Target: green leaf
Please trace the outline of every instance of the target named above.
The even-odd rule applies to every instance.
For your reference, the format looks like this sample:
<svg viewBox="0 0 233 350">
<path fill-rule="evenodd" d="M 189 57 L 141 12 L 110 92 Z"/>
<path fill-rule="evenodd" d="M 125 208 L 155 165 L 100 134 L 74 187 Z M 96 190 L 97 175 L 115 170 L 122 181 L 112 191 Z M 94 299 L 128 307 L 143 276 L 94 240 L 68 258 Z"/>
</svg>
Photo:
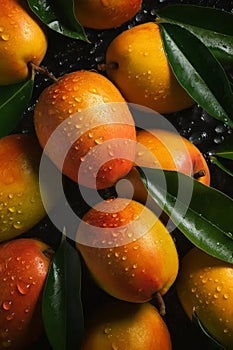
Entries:
<svg viewBox="0 0 233 350">
<path fill-rule="evenodd" d="M 227 151 L 223 152 L 217 152 L 215 155 L 222 158 L 233 160 L 233 151 Z"/>
<path fill-rule="evenodd" d="M 23 113 L 25 110 L 32 95 L 34 81 L 33 78 L 23 82 L 6 86 L 0 86 L 0 137 L 8 135 L 15 128 L 22 117 Z"/>
<path fill-rule="evenodd" d="M 65 1 L 59 0 L 57 3 L 53 0 L 28 0 L 28 3 L 31 9 L 43 23 L 44 23 L 51 29 L 65 36 L 76 39 L 88 42 L 88 40 L 83 27 L 79 24 L 74 15 L 73 8 L 73 1 L 69 0 Z"/>
<path fill-rule="evenodd" d="M 54 350 L 63 350 L 68 349 L 72 350 L 80 348 L 82 340 L 84 326 L 82 305 L 81 300 L 81 264 L 77 250 L 67 241 L 65 235 L 63 235 L 60 245 L 52 259 L 43 294 L 43 302 L 42 307 L 45 330 L 50 343 Z"/>
<path fill-rule="evenodd" d="M 233 200 L 223 193 L 215 189 L 202 184 L 196 180 L 186 175 L 173 171 L 166 171 L 148 168 L 139 168 L 142 179 L 151 196 L 158 204 L 170 217 L 173 222 L 186 237 L 195 245 L 209 254 L 227 262 L 233 263 Z"/>
<path fill-rule="evenodd" d="M 216 350 L 226 350 L 224 346 L 220 344 L 217 340 L 212 337 L 205 328 L 198 317 L 196 312 L 194 311 L 192 315 L 192 320 L 193 324 L 202 336 L 204 336 L 205 342 L 206 344 L 205 345 L 211 346 L 211 349 Z"/>
<path fill-rule="evenodd" d="M 179 82 L 195 101 L 208 113 L 215 118 L 233 127 L 233 96 L 229 80 L 228 80 L 223 68 L 203 43 L 196 37 L 188 31 L 176 25 L 167 23 L 160 24 L 161 34 L 165 50 L 168 60 L 175 75 Z"/>
<path fill-rule="evenodd" d="M 224 62 L 233 62 L 233 14 L 229 12 L 214 8 L 193 5 L 181 4 L 177 4 L 164 7 L 158 11 L 158 15 L 161 19 L 163 21 L 176 24 L 188 30 L 200 39 L 212 52 L 216 57 Z"/>
<path fill-rule="evenodd" d="M 219 160 L 217 157 L 211 155 L 210 158 L 211 162 L 217 166 L 222 170 L 228 174 L 229 175 L 233 177 L 233 171 L 232 171 L 225 165 L 221 162 Z"/>
</svg>

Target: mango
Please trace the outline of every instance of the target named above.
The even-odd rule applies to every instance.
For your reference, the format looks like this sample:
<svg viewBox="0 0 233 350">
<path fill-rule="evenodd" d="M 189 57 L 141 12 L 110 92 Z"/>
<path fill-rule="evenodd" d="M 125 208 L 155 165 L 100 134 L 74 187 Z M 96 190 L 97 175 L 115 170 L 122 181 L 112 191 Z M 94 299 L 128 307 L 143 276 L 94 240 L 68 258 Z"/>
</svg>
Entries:
<svg viewBox="0 0 233 350">
<path fill-rule="evenodd" d="M 233 265 L 218 259 L 210 255 L 195 247 L 186 254 L 182 260 L 179 274 L 176 286 L 177 293 L 182 306 L 190 319 L 192 318 L 192 313 L 195 312 L 203 326 L 209 334 L 227 349 L 233 349 L 233 325 L 231 321 L 233 316 L 233 307 L 232 303 L 233 289 Z"/>
<path fill-rule="evenodd" d="M 41 304 L 43 287 L 48 271 L 52 254 L 52 249 L 46 244 L 36 239 L 26 238 L 21 238 L 5 242 L 0 245 L 0 281 L 1 285 L 0 302 L 0 349 L 22 350 L 27 348 L 35 342 L 43 334 L 43 326 Z"/>
<path fill-rule="evenodd" d="M 0 85 L 4 85 L 13 84 L 25 80 L 29 75 L 29 69 L 28 65 L 32 63 L 39 66 L 45 55 L 47 50 L 47 40 L 45 32 L 35 19 L 29 8 L 25 0 L 0 0 L 0 9 L 1 7 L 0 16 Z"/>
<path fill-rule="evenodd" d="M 138 12 L 142 4 L 142 0 L 74 0 L 74 10 L 77 20 L 85 27 L 96 29 L 108 29 L 119 26 L 128 21 Z"/>
<path fill-rule="evenodd" d="M 41 197 L 39 181 L 39 167 L 42 151 L 38 142 L 34 136 L 23 134 L 13 134 L 3 137 L 0 141 L 0 222 L 0 242 L 11 239 L 21 234 L 26 232 L 33 227 L 47 215 Z"/>
<path fill-rule="evenodd" d="M 116 198 L 100 202 L 88 211 L 84 216 L 77 230 L 76 245 L 94 279 L 99 286 L 109 294 L 117 298 L 125 301 L 142 303 L 153 299 L 157 294 L 164 295 L 169 289 L 175 280 L 178 272 L 178 256 L 175 244 L 171 236 L 152 211 L 135 201 L 122 198 Z"/>
<path fill-rule="evenodd" d="M 136 131 L 133 118 L 125 101 L 118 89 L 106 78 L 102 75 L 93 71 L 80 70 L 64 75 L 42 92 L 36 105 L 34 115 L 34 121 L 36 133 L 42 148 L 46 147 L 45 152 L 61 171 L 72 180 L 84 186 L 100 189 L 110 187 L 120 178 L 126 175 L 132 167 L 135 155 L 136 139 Z"/>
<path fill-rule="evenodd" d="M 159 27 L 156 23 L 149 22 L 141 24 L 127 30 L 118 35 L 109 45 L 106 52 L 106 64 L 105 66 L 108 77 L 114 82 L 128 102 L 148 107 L 162 114 L 172 113 L 192 106 L 195 103 L 179 83 L 173 73 L 166 56 L 164 50 Z"/>
<path fill-rule="evenodd" d="M 85 332 L 81 350 L 95 350 L 99 349 L 104 350 L 114 349 L 129 350 L 171 350 L 172 348 L 170 334 L 166 324 L 156 308 L 150 303 L 137 304 L 124 302 L 112 299 L 98 306 L 87 318 Z"/>
</svg>

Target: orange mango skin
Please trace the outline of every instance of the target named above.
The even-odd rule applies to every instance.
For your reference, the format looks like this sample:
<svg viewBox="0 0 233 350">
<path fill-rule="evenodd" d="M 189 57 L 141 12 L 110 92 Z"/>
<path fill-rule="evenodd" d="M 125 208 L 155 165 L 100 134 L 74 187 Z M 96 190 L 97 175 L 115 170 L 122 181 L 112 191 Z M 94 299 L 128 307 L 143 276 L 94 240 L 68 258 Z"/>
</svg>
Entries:
<svg viewBox="0 0 233 350">
<path fill-rule="evenodd" d="M 84 216 L 83 221 L 80 225 L 77 232 L 77 241 L 76 245 L 83 257 L 86 264 L 97 283 L 109 294 L 119 299 L 131 302 L 141 303 L 151 300 L 154 294 L 158 292 L 162 295 L 166 293 L 175 280 L 178 272 L 178 257 L 176 248 L 172 238 L 163 225 L 151 211 L 138 202 L 125 200 L 127 199 L 119 198 L 111 201 L 103 202 L 93 208 Z M 121 205 L 128 203 L 125 209 L 121 209 Z M 102 227 L 103 229 L 100 233 L 97 228 Z M 107 212 L 111 209 L 111 213 Z M 86 240 L 88 236 L 88 243 Z"/>
<path fill-rule="evenodd" d="M 96 29 L 107 29 L 117 27 L 131 19 L 139 10 L 142 4 L 142 0 L 74 0 L 74 9 L 76 17 L 81 24 L 85 27 Z"/>
<path fill-rule="evenodd" d="M 171 350 L 172 346 L 169 331 L 164 321 L 155 307 L 149 303 L 137 304 L 130 303 L 114 300 L 110 300 L 102 305 L 101 305 L 88 316 L 87 321 L 87 325 L 81 350 L 95 350 L 99 349 L 104 350 L 114 349 L 131 350 L 149 350 L 154 349 Z"/>
<path fill-rule="evenodd" d="M 232 298 L 233 292 L 233 265 L 220 260 L 207 254 L 195 247 L 186 254 L 182 260 L 178 278 L 176 285 L 177 293 L 180 300 L 181 304 L 190 319 L 194 310 L 207 331 L 224 346 L 228 349 L 233 349 L 233 325 L 231 321 L 233 316 Z"/>
<path fill-rule="evenodd" d="M 151 22 L 147 23 L 141 24 L 127 30 L 118 35 L 109 45 L 106 52 L 106 71 L 108 76 L 120 90 L 122 94 L 128 102 L 148 107 L 157 112 L 162 114 L 173 113 L 191 106 L 195 103 L 178 82 L 171 69 L 164 51 L 158 24 Z M 117 63 L 117 68 L 113 65 Z"/>
<path fill-rule="evenodd" d="M 25 349 L 38 339 L 43 331 L 43 326 L 41 312 L 41 294 L 50 263 L 50 259 L 42 253 L 50 249 L 46 244 L 35 239 L 25 239 L 21 238 L 0 244 L 0 282 L 1 286 L 0 301 L 0 349 L 4 350 L 8 348 L 15 350 Z"/>
<path fill-rule="evenodd" d="M 47 50 L 47 39 L 44 32 L 30 13 L 25 0 L 0 0 L 0 9 L 1 7 L 0 16 L 0 85 L 4 85 L 13 84 L 22 81 L 28 77 L 28 63 L 31 62 L 39 66 L 45 55 Z"/>
<path fill-rule="evenodd" d="M 27 231 L 37 224 L 46 214 L 41 197 L 39 185 L 39 165 L 42 151 L 37 140 L 34 136 L 23 134 L 13 134 L 3 137 L 0 141 L 0 222 L 0 242 L 13 238 Z"/>
<path fill-rule="evenodd" d="M 56 148 L 58 150 L 64 148 L 64 143 L 69 143 L 69 149 L 62 170 L 59 164 L 59 160 L 61 157 L 59 150 L 55 155 L 53 151 L 48 151 L 49 155 L 52 160 L 62 171 L 66 175 L 74 181 L 85 186 L 99 189 L 110 187 L 120 178 L 126 175 L 132 167 L 135 155 L 136 139 L 136 132 L 134 122 L 124 99 L 116 87 L 105 77 L 95 72 L 82 70 L 70 73 L 60 78 L 57 83 L 54 83 L 43 91 L 36 106 L 34 116 L 34 122 L 36 131 L 40 144 L 44 148 L 51 135 L 63 121 L 64 138 L 61 140 L 57 137 Z M 115 139 L 114 144 L 105 147 L 94 153 L 90 160 L 84 159 L 88 152 L 96 147 L 101 146 L 106 141 L 110 141 Z M 101 161 L 106 156 L 110 160 L 102 165 Z M 73 137 L 72 142 L 69 138 L 70 134 Z M 79 172 L 81 164 L 83 170 Z M 112 104 L 117 102 L 121 103 L 116 105 Z M 121 158 L 122 153 L 125 157 Z M 98 125 L 94 126 L 96 122 Z"/>
</svg>

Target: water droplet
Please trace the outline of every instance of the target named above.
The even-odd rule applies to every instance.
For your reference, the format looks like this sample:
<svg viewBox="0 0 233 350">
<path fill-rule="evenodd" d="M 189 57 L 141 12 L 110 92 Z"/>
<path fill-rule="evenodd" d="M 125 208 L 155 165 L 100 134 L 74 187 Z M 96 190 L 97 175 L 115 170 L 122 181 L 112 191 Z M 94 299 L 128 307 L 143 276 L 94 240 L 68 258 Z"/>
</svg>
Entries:
<svg viewBox="0 0 233 350">
<path fill-rule="evenodd" d="M 97 144 L 101 144 L 103 141 L 103 137 L 101 137 L 96 139 L 95 140 L 96 145 Z"/>
<path fill-rule="evenodd" d="M 216 300 L 218 298 L 218 294 L 215 294 L 213 295 Z"/>
<path fill-rule="evenodd" d="M 22 223 L 19 221 L 17 221 L 13 223 L 13 227 L 16 229 L 20 229 L 22 227 Z"/>
<path fill-rule="evenodd" d="M 115 254 L 115 258 L 116 256 L 117 258 L 121 255 L 117 252 L 115 252 L 114 256 Z"/>
<path fill-rule="evenodd" d="M 13 207 L 9 207 L 8 210 L 10 213 L 14 213 L 15 212 L 15 208 Z"/>
<path fill-rule="evenodd" d="M 12 305 L 12 301 L 3 301 L 2 306 L 3 309 L 7 311 L 10 310 L 10 309 Z"/>
<path fill-rule="evenodd" d="M 8 41 L 10 37 L 10 35 L 8 34 L 3 34 L 2 33 L 1 38 L 3 41 Z"/>
<path fill-rule="evenodd" d="M 219 292 L 223 289 L 222 288 L 221 286 L 217 286 L 216 289 L 217 292 Z"/>
<path fill-rule="evenodd" d="M 9 348 L 10 347 L 12 342 L 11 341 L 9 338 L 8 340 L 4 340 L 2 343 L 2 347 L 5 348 Z"/>
<path fill-rule="evenodd" d="M 118 350 L 119 349 L 117 345 L 114 343 L 111 344 L 112 350 Z"/>
<path fill-rule="evenodd" d="M 26 307 L 28 308 L 25 308 L 24 312 L 27 313 L 29 313 L 30 309 L 30 307 Z"/>
<path fill-rule="evenodd" d="M 223 331 L 225 335 L 226 334 L 230 332 L 229 331 L 226 327 Z"/>
<path fill-rule="evenodd" d="M 137 268 L 137 264 L 133 264 L 132 268 L 135 269 Z"/>
<path fill-rule="evenodd" d="M 9 330 L 10 329 L 6 328 L 1 330 L 0 331 L 0 338 L 6 338 L 8 334 Z"/>
<path fill-rule="evenodd" d="M 228 294 L 224 294 L 223 297 L 226 301 L 229 297 L 229 295 Z"/>
<path fill-rule="evenodd" d="M 196 291 L 196 288 L 192 288 L 191 291 L 193 293 L 197 292 Z"/>
<path fill-rule="evenodd" d="M 104 334 L 108 334 L 107 335 L 111 333 L 112 330 L 110 326 L 106 326 L 104 329 Z"/>
<path fill-rule="evenodd" d="M 20 294 L 25 295 L 27 294 L 29 290 L 30 284 L 22 282 L 23 281 L 18 281 L 16 285 L 17 289 Z"/>
<path fill-rule="evenodd" d="M 122 260 L 124 261 L 128 259 L 127 258 L 126 256 L 122 256 Z"/>
<path fill-rule="evenodd" d="M 15 313 L 12 313 L 6 317 L 7 322 L 8 321 L 11 321 L 14 317 Z"/>
<path fill-rule="evenodd" d="M 14 197 L 14 196 L 11 192 L 8 196 L 9 199 L 13 199 Z"/>
</svg>

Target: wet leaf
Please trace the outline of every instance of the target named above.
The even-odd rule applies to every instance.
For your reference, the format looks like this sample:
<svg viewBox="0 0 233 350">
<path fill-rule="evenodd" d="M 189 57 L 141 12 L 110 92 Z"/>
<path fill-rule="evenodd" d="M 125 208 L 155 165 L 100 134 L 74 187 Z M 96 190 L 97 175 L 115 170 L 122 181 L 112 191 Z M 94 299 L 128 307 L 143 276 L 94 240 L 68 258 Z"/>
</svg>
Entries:
<svg viewBox="0 0 233 350">
<path fill-rule="evenodd" d="M 0 86 L 0 137 L 5 136 L 12 132 L 19 122 L 20 121 L 32 95 L 33 87 L 34 82 L 32 78 L 24 82 L 6 86 Z"/>
<path fill-rule="evenodd" d="M 226 173 L 231 176 L 233 176 L 233 171 L 232 171 L 225 165 L 216 157 L 214 156 L 210 156 L 211 162 L 217 166 Z"/>
<path fill-rule="evenodd" d="M 195 245 L 209 254 L 227 262 L 233 263 L 233 199 L 232 199 L 220 191 L 202 184 L 196 180 L 186 175 L 173 171 L 165 171 L 156 169 L 144 168 L 139 168 L 142 179 L 151 196 L 158 204 L 170 217 L 173 222 L 184 235 Z"/>
<path fill-rule="evenodd" d="M 66 239 L 65 235 L 63 235 L 60 245 L 52 259 L 43 294 L 43 306 L 42 304 L 43 317 L 46 333 L 51 345 L 54 350 L 63 350 L 68 349 L 72 350 L 80 348 L 83 334 L 83 314 L 81 298 L 81 265 L 78 252 Z"/>
<path fill-rule="evenodd" d="M 210 335 L 203 325 L 198 317 L 197 313 L 194 311 L 192 315 L 192 321 L 195 328 L 203 338 L 203 339 L 205 342 L 205 346 L 211 346 L 211 349 L 216 350 L 226 350 L 226 348 L 222 345 L 215 339 Z"/>
<path fill-rule="evenodd" d="M 233 14 L 229 12 L 214 8 L 193 5 L 181 4 L 177 4 L 164 7 L 158 11 L 158 15 L 162 21 L 170 23 L 176 24 L 188 30 L 200 39 L 212 52 L 217 58 L 224 62 L 228 62 L 232 63 L 233 57 L 233 28 L 232 24 L 233 20 Z"/>
<path fill-rule="evenodd" d="M 43 23 L 44 23 L 51 29 L 65 36 L 76 39 L 84 41 L 88 41 L 87 37 L 83 28 L 78 22 L 74 16 L 73 7 L 73 0 L 62 1 L 62 0 L 57 1 L 51 0 L 28 0 L 28 3 L 31 9 Z"/>
<path fill-rule="evenodd" d="M 206 111 L 215 118 L 233 127 L 233 95 L 230 83 L 223 68 L 203 43 L 194 35 L 185 29 L 173 24 L 165 23 L 160 24 L 161 34 L 165 50 L 168 60 L 175 75 L 179 82 L 195 101 Z"/>
</svg>

